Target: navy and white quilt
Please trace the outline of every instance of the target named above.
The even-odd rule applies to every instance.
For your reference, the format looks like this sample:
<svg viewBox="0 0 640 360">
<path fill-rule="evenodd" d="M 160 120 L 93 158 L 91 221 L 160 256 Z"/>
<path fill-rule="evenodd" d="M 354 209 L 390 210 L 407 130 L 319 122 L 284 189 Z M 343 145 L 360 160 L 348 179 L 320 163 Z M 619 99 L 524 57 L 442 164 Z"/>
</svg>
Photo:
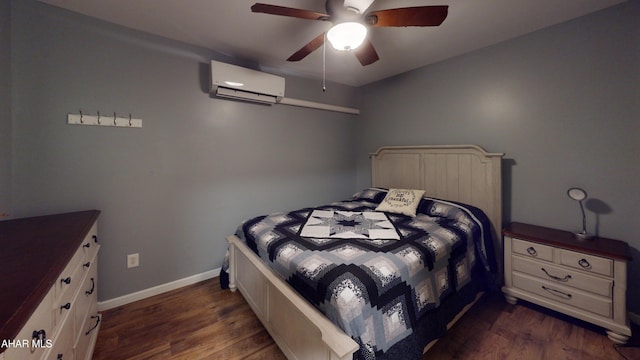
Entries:
<svg viewBox="0 0 640 360">
<path fill-rule="evenodd" d="M 471 302 L 479 291 L 491 286 L 492 273 L 496 270 L 493 243 L 488 218 L 479 209 L 458 203 L 428 198 L 421 199 L 416 217 L 374 211 L 386 194 L 386 189 L 370 188 L 358 193 L 351 199 L 324 206 L 262 216 L 244 221 L 239 227 L 236 235 L 307 300 L 361 345 L 354 359 L 421 359 L 423 347 L 432 340 L 445 335 L 447 323 L 467 304 Z"/>
</svg>

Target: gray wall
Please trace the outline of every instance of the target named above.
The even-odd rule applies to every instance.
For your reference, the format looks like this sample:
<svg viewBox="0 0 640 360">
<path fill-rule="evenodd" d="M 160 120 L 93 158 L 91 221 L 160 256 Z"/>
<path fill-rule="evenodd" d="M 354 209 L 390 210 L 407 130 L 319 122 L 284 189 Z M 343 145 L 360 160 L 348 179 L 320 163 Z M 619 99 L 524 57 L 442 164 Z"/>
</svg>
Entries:
<svg viewBox="0 0 640 360">
<path fill-rule="evenodd" d="M 11 55 L 11 24 L 10 17 L 11 9 L 9 0 L 0 0 L 0 219 L 3 219 L 3 214 L 7 214 L 11 212 L 10 205 L 11 183 L 11 75 L 10 57 Z"/>
<path fill-rule="evenodd" d="M 224 239 L 244 217 L 339 199 L 369 184 L 368 154 L 383 145 L 476 143 L 491 151 L 504 152 L 505 220 L 521 221 L 570 230 L 580 227 L 578 206 L 565 196 L 567 187 L 582 186 L 589 192 L 588 230 L 629 242 L 634 249 L 629 285 L 640 282 L 640 241 L 631 227 L 640 214 L 640 191 L 636 181 L 640 176 L 640 106 L 636 98 L 640 91 L 639 3 L 635 1 L 358 89 L 332 84 L 324 95 L 317 81 L 287 77 L 287 96 L 362 108 L 361 116 L 282 106 L 269 107 L 210 98 L 206 90 L 208 60 L 236 61 L 210 51 L 130 31 L 28 0 L 0 7 L 0 88 L 0 113 L 0 200 L 12 194 L 9 205 L 3 200 L 0 211 L 9 208 L 14 217 L 92 208 L 101 209 L 100 300 L 105 300 L 219 267 L 226 248 Z M 143 129 L 101 128 L 65 125 L 66 113 L 76 111 L 131 114 L 144 120 Z M 140 268 L 125 269 L 126 253 L 140 252 Z M 630 285 L 630 308 L 640 313 L 640 290 Z M 10 13 L 11 35 L 5 30 Z"/>
<path fill-rule="evenodd" d="M 640 217 L 640 107 L 640 2 L 634 1 L 591 15 L 364 87 L 357 155 L 358 171 L 357 187 L 369 185 L 369 165 L 366 154 L 383 145 L 474 143 L 494 152 L 503 152 L 505 220 L 531 223 L 573 231 L 582 227 L 578 204 L 566 196 L 567 188 L 575 186 L 583 187 L 588 193 L 588 230 L 604 236 L 623 240 L 631 244 L 634 259 L 630 266 L 629 305 L 636 312 L 640 312 L 640 289 L 633 285 L 640 283 L 640 242 L 635 225 Z"/>
<path fill-rule="evenodd" d="M 102 247 L 99 266 L 101 280 L 99 297 L 103 301 L 220 267 L 226 250 L 225 236 L 232 234 L 242 219 L 267 212 L 316 204 L 351 195 L 354 185 L 353 141 L 356 116 L 323 111 L 278 105 L 272 107 L 212 98 L 208 93 L 208 62 L 213 58 L 229 62 L 233 60 L 207 50 L 131 31 L 36 2 L 12 1 L 13 125 L 13 216 L 17 217 L 94 208 L 100 209 L 99 230 Z M 332 84 L 330 94 L 323 95 L 319 82 L 287 77 L 287 96 L 356 107 L 356 92 L 353 88 Z M 132 129 L 66 125 L 66 113 L 77 113 L 81 109 L 87 113 L 129 115 L 143 119 L 143 129 Z M 140 267 L 126 270 L 126 256 L 130 253 L 140 253 Z"/>
</svg>

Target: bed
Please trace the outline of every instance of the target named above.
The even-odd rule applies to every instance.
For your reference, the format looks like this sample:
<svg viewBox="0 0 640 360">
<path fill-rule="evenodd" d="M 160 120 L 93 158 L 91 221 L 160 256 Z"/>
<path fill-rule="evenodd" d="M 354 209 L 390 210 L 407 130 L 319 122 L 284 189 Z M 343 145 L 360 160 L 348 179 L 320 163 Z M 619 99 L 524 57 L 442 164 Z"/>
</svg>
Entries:
<svg viewBox="0 0 640 360">
<path fill-rule="evenodd" d="M 358 192 L 352 198 L 321 206 L 267 215 L 245 220 L 234 235 L 228 237 L 229 249 L 223 272 L 228 274 L 228 286 L 233 291 L 238 289 L 288 359 L 369 359 L 418 358 L 468 310 L 485 290 L 498 285 L 501 272 L 501 188 L 501 153 L 489 153 L 474 145 L 423 146 L 383 147 L 371 156 L 371 187 Z M 413 203 L 415 213 L 405 213 L 404 204 Z M 402 210 L 397 212 L 395 200 L 401 200 Z"/>
</svg>

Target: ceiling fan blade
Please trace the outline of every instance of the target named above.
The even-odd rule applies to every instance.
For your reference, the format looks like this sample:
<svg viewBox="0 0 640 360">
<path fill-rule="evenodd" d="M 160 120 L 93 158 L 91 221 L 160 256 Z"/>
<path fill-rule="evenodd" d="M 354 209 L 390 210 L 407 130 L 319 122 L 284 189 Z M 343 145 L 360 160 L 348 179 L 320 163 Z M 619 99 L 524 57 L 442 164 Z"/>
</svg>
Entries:
<svg viewBox="0 0 640 360">
<path fill-rule="evenodd" d="M 365 20 L 367 24 L 372 27 L 393 27 L 416 26 L 439 26 L 446 18 L 448 14 L 448 6 L 422 6 L 416 7 L 399 8 L 375 11 L 365 14 Z"/>
<path fill-rule="evenodd" d="M 264 13 L 268 14 L 286 16 L 305 19 L 316 20 L 329 20 L 330 16 L 327 14 L 311 11 L 299 9 L 280 6 L 260 3 L 255 3 L 251 8 L 252 12 L 257 13 Z"/>
<path fill-rule="evenodd" d="M 308 43 L 295 53 L 288 58 L 287 61 L 299 61 L 301 60 L 324 44 L 325 33 L 322 33 Z"/>
<path fill-rule="evenodd" d="M 373 45 L 369 39 L 365 39 L 362 45 L 353 51 L 355 56 L 360 62 L 363 66 L 370 65 L 380 59 Z"/>
</svg>

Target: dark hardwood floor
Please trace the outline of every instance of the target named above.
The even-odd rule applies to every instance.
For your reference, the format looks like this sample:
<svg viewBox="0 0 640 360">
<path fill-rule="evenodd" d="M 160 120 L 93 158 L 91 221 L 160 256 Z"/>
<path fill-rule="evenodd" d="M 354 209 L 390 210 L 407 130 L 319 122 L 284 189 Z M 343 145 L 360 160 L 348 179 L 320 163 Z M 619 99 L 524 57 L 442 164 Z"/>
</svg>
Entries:
<svg viewBox="0 0 640 360">
<path fill-rule="evenodd" d="M 286 359 L 240 294 L 219 289 L 218 277 L 176 290 L 103 312 L 102 323 L 93 359 Z M 480 300 L 451 330 L 449 334 L 424 355 L 422 359 L 526 359 L 555 360 L 560 359 L 609 360 L 640 359 L 637 327 L 633 329 L 635 336 L 630 343 L 633 347 L 614 347 L 602 329 L 529 304 L 508 305 L 499 293 L 491 293 Z"/>
</svg>

